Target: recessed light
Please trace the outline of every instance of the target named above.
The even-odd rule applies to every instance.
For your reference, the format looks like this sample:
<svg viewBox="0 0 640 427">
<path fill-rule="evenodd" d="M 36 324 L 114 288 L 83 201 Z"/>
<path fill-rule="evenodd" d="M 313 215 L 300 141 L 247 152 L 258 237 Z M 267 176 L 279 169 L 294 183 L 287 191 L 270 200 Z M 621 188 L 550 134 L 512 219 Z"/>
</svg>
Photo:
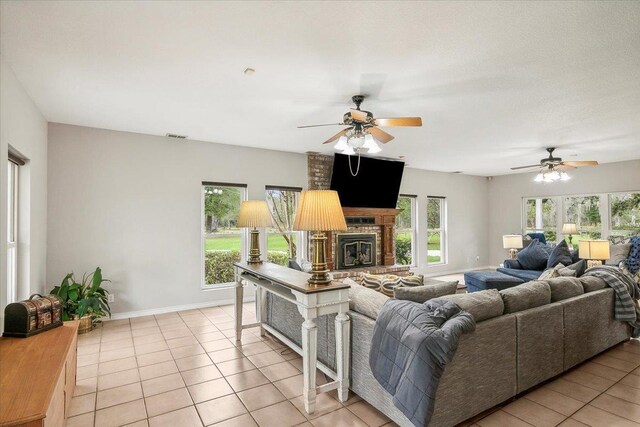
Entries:
<svg viewBox="0 0 640 427">
<path fill-rule="evenodd" d="M 166 133 L 166 136 L 170 138 L 181 139 L 186 139 L 187 137 L 186 135 L 182 135 L 171 133 Z"/>
<path fill-rule="evenodd" d="M 244 70 L 244 74 L 249 76 L 250 75 L 254 74 L 255 73 L 255 69 L 251 68 L 247 68 Z"/>
<path fill-rule="evenodd" d="M 406 157 L 403 155 L 397 157 L 400 159 L 404 159 Z"/>
</svg>

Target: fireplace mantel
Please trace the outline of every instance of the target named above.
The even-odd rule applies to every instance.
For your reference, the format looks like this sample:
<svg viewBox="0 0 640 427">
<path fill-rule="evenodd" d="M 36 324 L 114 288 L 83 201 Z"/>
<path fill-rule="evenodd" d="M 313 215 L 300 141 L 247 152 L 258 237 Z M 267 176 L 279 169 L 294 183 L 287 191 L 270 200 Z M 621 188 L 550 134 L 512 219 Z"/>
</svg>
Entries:
<svg viewBox="0 0 640 427">
<path fill-rule="evenodd" d="M 361 232 L 360 228 L 374 227 L 380 229 L 380 240 L 378 250 L 380 255 L 379 266 L 395 266 L 394 236 L 394 231 L 396 216 L 403 210 L 392 208 L 369 208 L 343 207 L 343 211 L 348 227 L 348 232 L 357 233 Z M 327 260 L 329 270 L 334 270 L 335 264 L 335 253 L 336 237 L 336 232 L 327 232 L 328 243 L 328 247 L 331 253 Z M 370 220 L 362 223 L 351 221 L 357 218 Z"/>
</svg>

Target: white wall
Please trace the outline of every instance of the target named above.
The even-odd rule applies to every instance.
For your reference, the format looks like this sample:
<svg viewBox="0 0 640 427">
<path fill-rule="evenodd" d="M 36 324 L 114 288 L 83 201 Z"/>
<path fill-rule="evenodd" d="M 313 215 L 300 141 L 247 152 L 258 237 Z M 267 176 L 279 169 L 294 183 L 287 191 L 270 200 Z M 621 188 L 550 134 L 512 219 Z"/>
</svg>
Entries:
<svg viewBox="0 0 640 427">
<path fill-rule="evenodd" d="M 401 187 L 401 194 L 418 195 L 418 236 L 417 258 L 419 262 L 415 273 L 431 275 L 455 272 L 488 266 L 489 259 L 486 247 L 488 236 L 488 182 L 485 177 L 481 177 L 406 168 L 404 174 Z M 447 263 L 443 265 L 427 265 L 427 219 L 426 214 L 427 196 L 446 196 L 447 216 Z"/>
<path fill-rule="evenodd" d="M 18 267 L 18 299 L 25 299 L 31 293 L 44 291 L 45 287 L 46 272 L 47 222 L 47 122 L 26 92 L 5 60 L 0 55 L 0 243 L 0 327 L 6 301 L 7 277 L 6 231 L 7 227 L 7 155 L 9 144 L 29 160 L 26 165 L 20 167 L 19 213 L 18 248 L 20 263 Z"/>
<path fill-rule="evenodd" d="M 640 191 L 640 159 L 631 161 L 603 164 L 596 167 L 585 167 L 576 169 L 569 172 L 572 178 L 570 181 L 547 184 L 533 182 L 535 172 L 495 177 L 490 183 L 489 188 L 489 245 L 491 265 L 497 265 L 507 257 L 507 251 L 502 248 L 501 236 L 505 234 L 520 233 L 522 229 L 522 198 L 532 196 L 550 196 L 628 191 Z"/>
<path fill-rule="evenodd" d="M 238 147 L 195 141 L 178 141 L 161 137 L 49 123 L 49 190 L 48 281 L 53 284 L 70 271 L 81 273 L 101 266 L 106 277 L 114 280 L 110 287 L 117 297 L 112 306 L 114 314 L 226 300 L 233 298 L 230 290 L 201 291 L 200 208 L 200 183 L 204 181 L 248 183 L 249 199 L 264 199 L 264 185 L 307 186 L 307 164 L 305 155 Z M 406 169 L 401 192 L 419 195 L 419 230 L 426 230 L 426 195 L 446 196 L 448 200 L 448 224 L 450 248 L 448 265 L 429 268 L 428 272 L 453 271 L 487 265 L 487 254 L 483 247 L 487 239 L 487 183 L 485 178 Z M 419 238 L 419 257 L 426 261 L 426 238 Z M 426 263 L 422 262 L 417 271 L 426 272 Z"/>
<path fill-rule="evenodd" d="M 247 183 L 249 199 L 264 199 L 265 185 L 307 186 L 306 155 L 247 148 L 187 140 L 183 141 L 162 137 L 49 123 L 49 224 L 48 279 L 51 284 L 57 282 L 68 272 L 88 272 L 100 265 L 105 276 L 113 281 L 108 287 L 115 295 L 112 312 L 119 313 L 232 300 L 232 290 L 201 290 L 201 181 Z"/>
</svg>

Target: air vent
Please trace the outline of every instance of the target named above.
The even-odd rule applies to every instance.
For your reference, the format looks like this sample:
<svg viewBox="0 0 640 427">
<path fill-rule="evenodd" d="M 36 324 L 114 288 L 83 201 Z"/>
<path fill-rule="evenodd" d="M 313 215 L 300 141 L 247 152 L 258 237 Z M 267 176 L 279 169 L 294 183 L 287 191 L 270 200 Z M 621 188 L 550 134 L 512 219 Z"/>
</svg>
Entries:
<svg viewBox="0 0 640 427">
<path fill-rule="evenodd" d="M 176 134 L 170 133 L 166 133 L 166 136 L 170 138 L 181 139 L 186 139 L 187 137 L 188 136 Z"/>
<path fill-rule="evenodd" d="M 460 171 L 453 171 L 450 173 L 457 174 L 461 174 L 464 172 Z"/>
</svg>

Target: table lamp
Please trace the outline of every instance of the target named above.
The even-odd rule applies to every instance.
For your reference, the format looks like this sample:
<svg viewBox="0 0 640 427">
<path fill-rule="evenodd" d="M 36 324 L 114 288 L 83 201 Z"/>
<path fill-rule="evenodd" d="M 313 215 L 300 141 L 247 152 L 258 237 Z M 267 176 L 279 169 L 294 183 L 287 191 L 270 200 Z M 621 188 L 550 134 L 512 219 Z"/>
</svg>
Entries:
<svg viewBox="0 0 640 427">
<path fill-rule="evenodd" d="M 610 248 L 608 240 L 581 240 L 579 243 L 579 257 L 587 260 L 587 267 L 589 268 L 594 266 L 603 264 L 603 260 L 610 258 Z"/>
<path fill-rule="evenodd" d="M 298 230 L 315 232 L 312 237 L 313 255 L 311 277 L 307 282 L 311 285 L 326 285 L 330 283 L 326 260 L 325 248 L 327 238 L 322 231 L 331 231 L 348 230 L 337 191 L 327 190 L 310 190 L 302 192 L 297 209 L 293 229 Z"/>
<path fill-rule="evenodd" d="M 262 263 L 259 242 L 259 232 L 257 228 L 262 227 L 268 227 L 273 226 L 272 215 L 265 200 L 250 200 L 248 201 L 243 201 L 240 207 L 239 215 L 237 225 L 243 228 L 254 228 L 250 231 L 251 241 L 248 263 L 253 264 Z"/>
<path fill-rule="evenodd" d="M 578 234 L 578 232 L 576 224 L 570 223 L 565 223 L 567 224 L 563 224 L 562 231 L 563 234 L 568 235 L 568 237 L 569 245 L 572 246 L 572 235 L 574 234 Z"/>
<path fill-rule="evenodd" d="M 503 249 L 509 249 L 511 259 L 516 259 L 517 249 L 523 248 L 523 239 L 522 235 L 516 234 L 518 235 L 503 235 Z"/>
</svg>

